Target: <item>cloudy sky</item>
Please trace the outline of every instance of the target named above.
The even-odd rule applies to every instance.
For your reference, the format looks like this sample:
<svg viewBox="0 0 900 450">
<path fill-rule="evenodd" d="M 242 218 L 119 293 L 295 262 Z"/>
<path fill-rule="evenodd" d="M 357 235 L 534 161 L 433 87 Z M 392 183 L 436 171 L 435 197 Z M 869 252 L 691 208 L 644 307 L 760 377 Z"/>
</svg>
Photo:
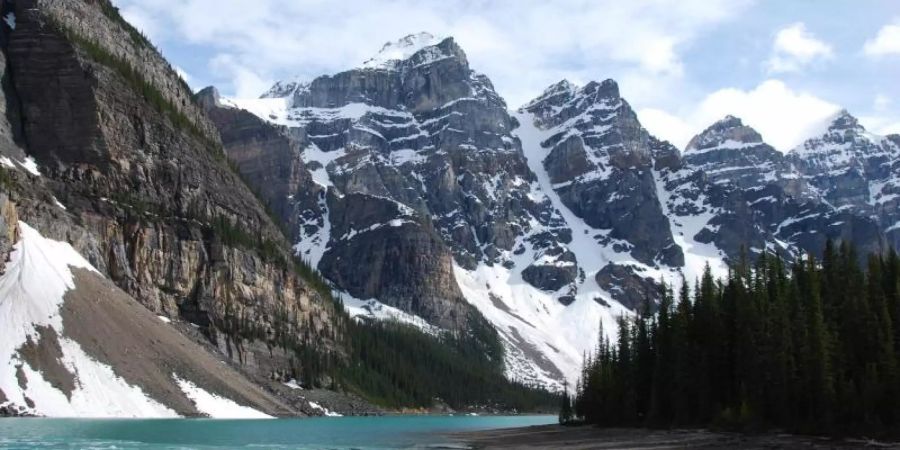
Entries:
<svg viewBox="0 0 900 450">
<path fill-rule="evenodd" d="M 879 134 L 900 132 L 900 0 L 645 0 L 641 1 L 555 0 L 490 1 L 486 0 L 181 0 L 177 2 L 148 2 L 144 0 L 114 0 L 128 20 L 145 32 L 180 70 L 195 89 L 214 84 L 227 96 L 256 97 L 278 79 L 307 78 L 353 68 L 375 54 L 385 42 L 419 31 L 454 37 L 468 55 L 472 68 L 488 75 L 513 109 L 538 95 L 546 86 L 565 78 L 578 84 L 613 77 L 649 131 L 683 148 L 690 137 L 726 114 L 736 115 L 755 128 L 775 147 L 787 151 L 822 126 L 822 121 L 843 107 L 858 117 L 866 128 Z"/>
</svg>

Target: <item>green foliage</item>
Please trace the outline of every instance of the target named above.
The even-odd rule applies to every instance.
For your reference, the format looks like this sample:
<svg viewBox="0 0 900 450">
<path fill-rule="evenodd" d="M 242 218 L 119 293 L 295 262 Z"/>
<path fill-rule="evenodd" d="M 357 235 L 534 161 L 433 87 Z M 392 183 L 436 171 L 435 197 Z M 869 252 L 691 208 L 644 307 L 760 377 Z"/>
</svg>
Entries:
<svg viewBox="0 0 900 450">
<path fill-rule="evenodd" d="M 564 380 L 563 392 L 561 396 L 561 404 L 559 414 L 559 424 L 565 425 L 573 423 L 575 419 L 571 396 L 569 395 L 568 382 Z"/>
<path fill-rule="evenodd" d="M 350 320 L 347 329 L 348 351 L 347 363 L 339 372 L 340 383 L 376 403 L 390 407 L 430 407 L 438 400 L 456 408 L 479 406 L 494 408 L 525 410 L 552 409 L 558 400 L 556 395 L 508 381 L 503 374 L 501 361 L 489 359 L 478 351 L 485 345 L 467 334 L 457 335 L 446 333 L 439 336 L 432 336 L 410 326 L 389 322 L 368 323 Z"/>
<path fill-rule="evenodd" d="M 900 314 L 900 261 L 894 251 L 869 257 L 866 272 L 860 268 L 855 250 L 845 243 L 838 250 L 829 242 L 820 265 L 810 256 L 788 268 L 779 256 L 762 255 L 753 268 L 743 261 L 733 268 L 726 280 L 715 281 L 707 269 L 693 293 L 685 281 L 676 305 L 669 290 L 665 289 L 657 318 L 645 316 L 619 321 L 617 343 L 602 337 L 596 352 L 587 359 L 576 393 L 575 414 L 587 422 L 608 426 L 699 426 L 716 425 L 746 429 L 776 427 L 805 432 L 845 434 L 894 434 L 900 426 L 900 334 L 896 330 Z"/>
</svg>

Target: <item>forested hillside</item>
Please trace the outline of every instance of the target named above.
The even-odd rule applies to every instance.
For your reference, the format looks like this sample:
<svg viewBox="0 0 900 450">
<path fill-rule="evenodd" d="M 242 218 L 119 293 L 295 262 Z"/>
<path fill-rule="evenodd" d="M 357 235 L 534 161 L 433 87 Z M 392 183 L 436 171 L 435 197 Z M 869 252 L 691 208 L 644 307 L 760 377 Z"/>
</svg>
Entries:
<svg viewBox="0 0 900 450">
<path fill-rule="evenodd" d="M 574 414 L 590 423 L 612 426 L 631 425 L 669 426 L 714 425 L 745 428 L 778 427 L 796 431 L 844 434 L 895 432 L 900 421 L 900 372 L 897 367 L 900 351 L 898 284 L 900 277 L 900 260 L 895 252 L 869 256 L 867 267 L 861 268 L 854 247 L 842 243 L 838 249 L 829 241 L 821 261 L 809 257 L 789 265 L 777 256 L 764 254 L 752 265 L 744 262 L 731 269 L 726 280 L 715 280 L 708 269 L 696 284 L 684 283 L 677 298 L 666 288 L 658 315 L 619 320 L 618 341 L 600 340 L 596 353 L 587 358 L 574 400 Z"/>
</svg>

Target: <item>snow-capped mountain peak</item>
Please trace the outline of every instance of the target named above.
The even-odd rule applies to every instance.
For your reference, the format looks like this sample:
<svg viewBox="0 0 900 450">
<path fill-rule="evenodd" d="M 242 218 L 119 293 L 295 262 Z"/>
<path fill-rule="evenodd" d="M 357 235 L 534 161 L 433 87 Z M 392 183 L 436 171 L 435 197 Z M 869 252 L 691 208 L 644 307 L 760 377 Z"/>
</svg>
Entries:
<svg viewBox="0 0 900 450">
<path fill-rule="evenodd" d="M 426 51 L 430 52 L 429 59 L 439 59 L 443 57 L 452 57 L 453 55 L 447 54 L 438 47 L 438 45 L 449 38 L 435 36 L 427 32 L 419 32 L 421 33 L 411 34 L 394 41 L 386 43 L 377 54 L 363 63 L 362 68 L 373 69 L 395 69 L 399 62 L 409 59 L 419 52 Z"/>
<path fill-rule="evenodd" d="M 884 138 L 868 132 L 859 122 L 857 118 L 852 115 L 846 110 L 842 109 L 826 122 L 828 127 L 816 134 L 794 149 L 789 153 L 794 157 L 802 159 L 821 159 L 826 156 L 834 163 L 843 162 L 848 163 L 851 159 L 879 154 L 885 152 Z"/>
<path fill-rule="evenodd" d="M 284 98 L 293 96 L 297 92 L 309 88 L 309 82 L 303 80 L 299 77 L 289 80 L 278 81 L 268 90 L 259 97 L 262 98 Z"/>
<path fill-rule="evenodd" d="M 691 139 L 685 150 L 685 154 L 703 152 L 726 147 L 731 148 L 739 148 L 758 145 L 763 143 L 761 135 L 752 128 L 743 124 L 742 120 L 732 115 L 728 115 L 716 122 L 701 133 Z"/>
<path fill-rule="evenodd" d="M 845 109 L 842 109 L 831 119 L 828 130 L 857 130 L 861 131 L 865 129 L 859 124 L 858 120 Z"/>
<path fill-rule="evenodd" d="M 530 110 L 537 105 L 560 105 L 566 102 L 573 97 L 580 87 L 566 79 L 564 79 L 552 85 L 551 85 L 544 90 L 541 95 L 521 107 L 519 111 Z"/>
</svg>

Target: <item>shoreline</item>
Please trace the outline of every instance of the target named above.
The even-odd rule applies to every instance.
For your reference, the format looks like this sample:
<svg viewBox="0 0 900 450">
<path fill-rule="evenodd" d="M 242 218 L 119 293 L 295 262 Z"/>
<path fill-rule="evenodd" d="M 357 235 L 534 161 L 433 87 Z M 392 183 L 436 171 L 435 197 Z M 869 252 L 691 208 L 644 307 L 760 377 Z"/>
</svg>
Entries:
<svg viewBox="0 0 900 450">
<path fill-rule="evenodd" d="M 546 450 L 557 449 L 584 450 L 590 449 L 693 448 L 700 447 L 710 449 L 762 449 L 785 448 L 822 449 L 845 448 L 877 448 L 900 449 L 900 442 L 885 443 L 862 439 L 840 439 L 827 437 L 805 436 L 776 432 L 747 434 L 743 433 L 697 429 L 604 428 L 589 425 L 575 426 L 563 426 L 555 424 L 469 432 L 449 433 L 447 436 L 465 443 L 475 449 L 489 450 L 498 449 L 521 449 Z"/>
</svg>

